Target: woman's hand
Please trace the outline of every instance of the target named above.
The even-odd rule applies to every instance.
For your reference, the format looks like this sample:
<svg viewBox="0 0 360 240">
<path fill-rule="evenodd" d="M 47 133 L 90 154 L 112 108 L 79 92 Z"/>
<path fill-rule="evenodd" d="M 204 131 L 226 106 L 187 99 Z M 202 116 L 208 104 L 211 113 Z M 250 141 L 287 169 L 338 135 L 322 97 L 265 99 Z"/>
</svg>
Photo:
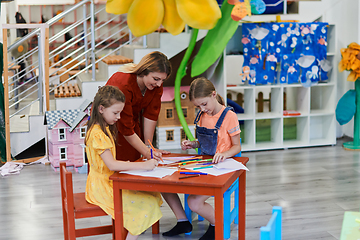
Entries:
<svg viewBox="0 0 360 240">
<path fill-rule="evenodd" d="M 198 141 L 194 141 L 184 140 L 181 145 L 182 150 L 184 150 L 196 148 L 197 142 Z"/>
<path fill-rule="evenodd" d="M 167 155 L 165 154 L 169 154 L 172 152 L 168 151 L 159 149 L 155 150 L 161 153 Z"/>
<path fill-rule="evenodd" d="M 157 165 L 158 167 L 158 161 L 154 159 L 150 159 L 144 162 L 145 167 L 144 170 L 153 170 Z"/>
<path fill-rule="evenodd" d="M 216 153 L 213 158 L 213 162 L 212 160 L 213 163 L 218 163 L 224 161 L 227 157 L 225 154 L 221 153 Z"/>
</svg>

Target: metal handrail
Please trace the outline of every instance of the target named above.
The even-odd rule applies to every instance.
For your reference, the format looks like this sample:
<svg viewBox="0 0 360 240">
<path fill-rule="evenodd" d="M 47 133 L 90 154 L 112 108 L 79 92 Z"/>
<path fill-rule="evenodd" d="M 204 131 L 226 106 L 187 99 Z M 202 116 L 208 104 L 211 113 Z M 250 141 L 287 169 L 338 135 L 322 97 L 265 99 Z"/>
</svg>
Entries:
<svg viewBox="0 0 360 240">
<path fill-rule="evenodd" d="M 107 17 L 105 21 L 98 21 L 95 25 L 94 17 L 101 15 L 105 11 L 105 7 L 95 10 L 94 7 L 94 0 L 84 0 L 65 10 L 46 22 L 50 28 L 54 27 L 56 22 L 83 6 L 83 13 L 76 21 L 71 23 L 58 32 L 57 30 L 54 35 L 49 36 L 49 47 L 56 47 L 49 50 L 48 60 L 52 61 L 57 56 L 64 57 L 55 63 L 50 63 L 50 68 L 60 66 L 51 76 L 57 75 L 57 77 L 49 79 L 48 93 L 54 92 L 56 88 L 52 86 L 59 81 L 58 78 L 68 75 L 70 71 L 77 69 L 85 63 L 85 67 L 80 70 L 75 74 L 65 78 L 67 79 L 56 86 L 62 86 L 80 75 L 92 69 L 93 80 L 95 80 L 95 65 L 111 54 L 138 39 L 133 37 L 124 19 L 115 20 L 118 16 Z M 40 45 L 40 41 L 38 37 L 38 46 L 31 46 L 30 50 L 18 58 L 12 60 L 8 66 L 16 66 L 21 60 L 27 63 L 25 68 L 14 72 L 14 75 L 8 78 L 8 84 L 13 87 L 8 91 L 9 97 L 10 107 L 15 107 L 17 114 L 27 107 L 24 107 L 18 111 L 19 103 L 31 101 L 33 99 L 31 95 L 38 90 L 38 96 L 37 100 L 42 101 L 44 72 L 41 64 L 44 60 L 40 61 L 41 56 L 39 50 L 43 51 Z M 32 39 L 36 36 L 40 36 L 40 28 L 34 28 L 31 32 L 8 47 L 8 51 Z M 67 32 L 76 33 L 71 39 L 60 44 L 57 43 L 59 39 L 63 37 Z M 110 51 L 103 52 L 103 50 L 107 50 L 109 46 L 115 43 L 119 45 Z M 16 82 L 25 77 L 26 81 L 21 85 Z M 39 69 L 38 75 L 34 74 L 34 69 Z M 66 69 L 60 75 L 59 73 L 61 69 Z M 87 7 L 90 2 L 90 12 Z M 95 43 L 95 33 L 98 41 Z M 113 22 L 115 25 L 108 25 Z M 31 71 L 31 76 L 27 74 Z M 124 37 L 129 36 L 128 40 Z M 25 85 L 30 87 L 23 88 Z M 30 78 L 26 79 L 27 75 Z M 39 81 L 33 81 L 34 79 Z"/>
<path fill-rule="evenodd" d="M 66 15 L 71 12 L 72 12 L 78 8 L 79 7 L 84 5 L 85 3 L 90 2 L 90 3 L 94 1 L 92 0 L 84 0 L 80 2 L 74 5 L 74 6 L 67 10 L 58 14 L 57 15 L 46 22 L 47 24 L 51 25 L 55 23 L 61 19 Z"/>
<path fill-rule="evenodd" d="M 15 112 L 9 116 L 11 118 L 17 114 L 24 110 L 30 106 L 34 103 L 38 101 L 39 100 L 41 99 L 38 98 L 34 100 L 25 106 Z"/>
</svg>

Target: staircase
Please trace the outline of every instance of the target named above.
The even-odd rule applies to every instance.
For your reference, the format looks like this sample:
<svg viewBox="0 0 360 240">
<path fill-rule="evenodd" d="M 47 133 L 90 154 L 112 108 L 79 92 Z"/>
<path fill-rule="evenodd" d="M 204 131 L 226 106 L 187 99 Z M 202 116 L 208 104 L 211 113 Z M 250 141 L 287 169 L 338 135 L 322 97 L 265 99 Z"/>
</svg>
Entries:
<svg viewBox="0 0 360 240">
<path fill-rule="evenodd" d="M 12 44 L 8 44 L 8 52 L 10 56 L 12 51 L 30 40 L 38 39 L 36 46 L 30 46 L 29 51 L 16 57 L 12 57 L 8 64 L 8 83 L 9 99 L 8 104 L 10 124 L 11 153 L 14 157 L 40 140 L 46 137 L 46 126 L 44 126 L 44 111 L 49 110 L 77 109 L 85 99 L 92 100 L 99 86 L 104 85 L 108 79 L 117 69 L 106 65 L 102 60 L 110 55 L 120 55 L 133 59 L 136 64 L 144 55 L 155 50 L 163 52 L 170 59 L 188 47 L 190 35 L 187 30 L 183 33 L 176 36 L 166 33 L 160 33 L 156 32 L 140 38 L 136 38 L 132 35 L 125 22 L 126 17 L 122 16 L 120 21 L 112 27 L 110 32 L 105 34 L 103 28 L 118 16 L 112 15 L 107 17 L 108 21 L 104 22 L 94 20 L 106 14 L 105 7 L 95 13 L 93 0 L 84 0 L 68 10 L 63 12 L 46 22 L 49 27 L 48 43 L 41 41 L 42 36 L 38 27 L 32 29 L 29 34 Z M 62 31 L 52 35 L 52 29 L 58 21 L 74 11 L 78 11 L 83 8 L 83 18 L 66 27 Z M 55 98 L 54 93 L 57 88 L 66 84 L 77 84 L 81 92 L 81 97 Z M 21 72 L 13 69 L 22 61 L 26 62 L 26 68 Z M 59 39 L 67 33 L 75 36 L 60 44 Z M 199 31 L 198 40 L 206 35 L 206 31 Z M 48 53 L 48 58 L 44 59 L 38 56 L 47 56 L 38 52 Z M 299 2 L 299 8 L 306 13 L 301 7 L 304 2 Z M 75 28 L 79 34 L 73 34 Z M 305 5 L 311 5 L 308 1 Z M 59 55 L 64 58 L 59 59 Z M 314 20 L 320 17 L 318 15 Z M 120 44 L 114 47 L 116 43 Z"/>
</svg>

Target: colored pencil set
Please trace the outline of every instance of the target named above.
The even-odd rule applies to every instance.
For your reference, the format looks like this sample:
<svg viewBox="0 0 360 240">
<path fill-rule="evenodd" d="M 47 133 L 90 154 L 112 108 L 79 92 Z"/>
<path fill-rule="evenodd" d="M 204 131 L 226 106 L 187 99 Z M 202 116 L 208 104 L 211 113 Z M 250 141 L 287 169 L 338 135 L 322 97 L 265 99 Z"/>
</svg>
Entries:
<svg viewBox="0 0 360 240">
<path fill-rule="evenodd" d="M 207 165 L 212 163 L 212 159 L 203 159 L 199 157 L 195 157 L 197 158 L 194 158 L 183 160 L 176 162 L 165 165 L 167 167 L 176 167 L 174 166 L 183 167 L 189 167 L 190 165 L 194 166 L 199 165 Z"/>
</svg>

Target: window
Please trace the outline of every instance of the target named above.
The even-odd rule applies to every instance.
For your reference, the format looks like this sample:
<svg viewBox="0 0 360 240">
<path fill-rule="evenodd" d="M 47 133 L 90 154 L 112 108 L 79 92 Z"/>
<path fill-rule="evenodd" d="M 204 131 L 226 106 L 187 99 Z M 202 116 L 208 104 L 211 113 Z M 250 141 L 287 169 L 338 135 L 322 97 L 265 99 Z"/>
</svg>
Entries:
<svg viewBox="0 0 360 240">
<path fill-rule="evenodd" d="M 67 160 L 67 148 L 65 147 L 61 147 L 60 149 L 59 147 L 59 152 L 60 160 Z"/>
<path fill-rule="evenodd" d="M 167 110 L 166 108 L 166 119 L 173 119 L 174 118 L 173 113 L 173 109 L 168 108 Z"/>
<path fill-rule="evenodd" d="M 181 142 L 185 140 L 188 140 L 188 138 L 184 130 L 182 128 L 181 131 Z"/>
<path fill-rule="evenodd" d="M 87 127 L 85 126 L 86 127 L 81 127 L 80 130 L 80 138 L 83 139 L 85 138 L 86 132 Z"/>
<path fill-rule="evenodd" d="M 182 108 L 182 111 L 185 118 L 187 118 L 188 108 L 186 107 L 187 108 Z"/>
<path fill-rule="evenodd" d="M 59 140 L 60 141 L 65 141 L 66 139 L 66 129 L 64 128 L 60 128 L 59 130 L 58 128 Z"/>
<path fill-rule="evenodd" d="M 174 141 L 174 130 L 166 130 L 166 141 Z"/>
</svg>

